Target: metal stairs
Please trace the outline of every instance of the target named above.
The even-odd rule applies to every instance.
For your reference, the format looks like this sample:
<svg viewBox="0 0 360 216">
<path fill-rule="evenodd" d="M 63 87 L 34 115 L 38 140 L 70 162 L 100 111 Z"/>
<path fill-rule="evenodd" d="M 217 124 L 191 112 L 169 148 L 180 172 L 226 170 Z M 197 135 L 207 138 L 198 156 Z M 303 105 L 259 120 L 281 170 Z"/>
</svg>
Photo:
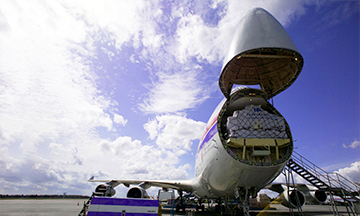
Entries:
<svg viewBox="0 0 360 216">
<path fill-rule="evenodd" d="M 289 168 L 306 180 L 311 184 L 316 187 L 320 190 L 329 191 L 334 211 L 337 212 L 336 205 L 333 198 L 334 195 L 341 197 L 346 205 L 349 215 L 351 214 L 356 215 L 354 207 L 354 203 L 360 203 L 360 186 L 355 184 L 338 173 L 329 173 L 325 171 L 294 151 L 290 159 L 287 164 L 288 169 Z"/>
</svg>

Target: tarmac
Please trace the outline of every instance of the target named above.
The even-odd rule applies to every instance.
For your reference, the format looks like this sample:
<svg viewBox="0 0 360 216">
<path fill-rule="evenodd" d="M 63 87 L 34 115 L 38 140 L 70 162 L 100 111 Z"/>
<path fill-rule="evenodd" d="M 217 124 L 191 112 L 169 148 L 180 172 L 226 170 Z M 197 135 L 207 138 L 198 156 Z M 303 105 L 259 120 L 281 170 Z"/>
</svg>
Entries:
<svg viewBox="0 0 360 216">
<path fill-rule="evenodd" d="M 78 215 L 81 210 L 86 199 L 5 199 L 0 201 L 0 216 L 51 216 Z M 303 216 L 326 216 L 333 215 L 332 209 L 330 205 L 305 205 L 302 209 Z M 251 215 L 271 216 L 280 215 L 291 215 L 289 209 L 279 204 L 271 204 L 270 208 L 263 210 L 250 210 Z M 220 214 L 215 212 L 213 208 L 206 208 L 204 212 L 196 212 L 189 209 L 187 211 L 178 213 L 175 215 L 208 216 L 219 216 Z M 345 206 L 338 206 L 339 215 L 348 215 Z M 164 216 L 168 216 L 172 215 L 169 209 L 163 209 L 162 212 Z M 293 215 L 302 215 L 295 209 Z M 230 211 L 226 211 L 224 215 L 230 215 Z"/>
<path fill-rule="evenodd" d="M 250 216 L 266 216 L 289 215 L 294 215 L 315 216 L 313 215 L 320 216 L 329 216 L 334 214 L 330 205 L 306 205 L 301 208 L 302 212 L 298 212 L 295 208 L 291 213 L 289 208 L 285 207 L 280 204 L 271 204 L 269 208 L 261 210 L 250 210 Z M 200 211 L 196 212 L 195 211 L 189 212 L 189 211 L 177 213 L 176 215 L 201 216 L 221 216 L 221 214 L 214 211 L 214 208 L 206 208 L 204 212 Z M 347 211 L 345 206 L 337 206 L 338 211 L 338 215 L 341 216 L 349 215 Z M 163 208 L 162 215 L 165 216 L 170 216 L 172 215 L 170 211 L 166 209 L 165 211 Z M 228 216 L 232 215 L 228 209 L 222 216 Z M 235 215 L 235 212 L 231 212 Z"/>
<path fill-rule="evenodd" d="M 70 216 L 72 215 L 77 216 L 80 212 L 82 208 L 84 203 L 88 199 L 0 199 L 0 216 Z"/>
</svg>

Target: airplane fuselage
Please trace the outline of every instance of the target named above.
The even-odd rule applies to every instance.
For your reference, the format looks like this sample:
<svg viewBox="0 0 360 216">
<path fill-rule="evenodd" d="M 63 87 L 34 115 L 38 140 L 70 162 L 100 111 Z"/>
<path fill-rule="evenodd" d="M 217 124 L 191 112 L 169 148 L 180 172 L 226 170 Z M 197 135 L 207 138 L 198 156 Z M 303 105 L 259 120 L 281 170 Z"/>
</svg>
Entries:
<svg viewBox="0 0 360 216">
<path fill-rule="evenodd" d="M 248 188 L 254 193 L 258 192 L 261 188 L 270 183 L 280 174 L 291 155 L 293 144 L 289 127 L 285 120 L 281 115 L 266 99 L 266 95 L 262 90 L 245 88 L 236 90 L 229 99 L 225 99 L 220 103 L 211 116 L 203 136 L 199 144 L 196 156 L 195 173 L 194 194 L 200 197 L 214 198 L 228 195 L 232 196 L 236 188 Z"/>
</svg>

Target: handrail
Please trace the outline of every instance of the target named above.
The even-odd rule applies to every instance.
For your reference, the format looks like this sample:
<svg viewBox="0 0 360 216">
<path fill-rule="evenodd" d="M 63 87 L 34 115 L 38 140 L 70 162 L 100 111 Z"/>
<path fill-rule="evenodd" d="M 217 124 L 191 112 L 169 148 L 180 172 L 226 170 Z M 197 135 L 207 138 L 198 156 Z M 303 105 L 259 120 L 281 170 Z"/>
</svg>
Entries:
<svg viewBox="0 0 360 216">
<path fill-rule="evenodd" d="M 85 201 L 83 207 L 78 215 L 79 216 L 83 216 L 87 215 L 87 209 L 91 201 L 93 196 L 94 196 L 94 191 L 92 195 L 92 196 L 89 198 L 85 204 Z"/>
<path fill-rule="evenodd" d="M 355 192 L 360 193 L 360 186 L 359 186 L 353 182 L 343 176 L 337 172 L 335 172 L 331 174 L 335 174 L 338 180 L 338 181 L 343 188 L 345 188 L 342 186 L 345 186 L 349 188 L 348 190 L 350 192 L 352 191 L 350 190 L 349 189 L 352 189 L 354 193 Z"/>
<path fill-rule="evenodd" d="M 324 183 L 327 184 L 328 187 L 333 188 L 337 188 L 337 187 L 345 189 L 348 192 L 355 192 L 360 193 L 360 187 L 337 172 L 331 173 L 329 173 L 317 166 L 313 163 L 298 153 L 294 151 L 293 150 L 292 159 L 307 171 L 316 177 Z M 335 174 L 335 177 L 330 176 Z"/>
<path fill-rule="evenodd" d="M 317 177 L 317 178 L 325 183 L 327 183 L 328 186 L 333 187 L 331 182 L 336 181 L 336 180 L 330 177 L 327 172 L 322 169 L 311 162 L 307 159 L 296 152 L 294 150 L 292 157 L 292 159 L 302 167 L 306 169 L 306 171 L 307 171 Z"/>
</svg>

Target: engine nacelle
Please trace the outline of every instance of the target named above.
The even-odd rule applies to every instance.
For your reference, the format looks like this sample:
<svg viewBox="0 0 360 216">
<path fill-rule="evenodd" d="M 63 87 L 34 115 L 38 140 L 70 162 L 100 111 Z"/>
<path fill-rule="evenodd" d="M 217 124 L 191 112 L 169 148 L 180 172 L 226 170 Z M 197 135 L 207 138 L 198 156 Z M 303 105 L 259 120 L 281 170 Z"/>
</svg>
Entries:
<svg viewBox="0 0 360 216">
<path fill-rule="evenodd" d="M 313 204 L 320 204 L 325 203 L 327 199 L 327 195 L 325 191 L 319 190 L 315 190 L 311 191 L 308 191 L 310 192 L 305 194 L 307 201 Z"/>
<path fill-rule="evenodd" d="M 300 191 L 295 189 L 289 190 L 291 191 L 285 190 L 280 196 L 278 200 L 282 203 L 281 204 L 289 208 L 294 208 L 301 207 L 305 204 L 306 200 L 306 198 L 303 192 Z M 297 198 L 298 196 L 298 200 L 297 202 Z"/>
<path fill-rule="evenodd" d="M 148 194 L 147 194 L 146 190 L 140 187 L 132 187 L 132 189 L 131 187 L 127 193 L 127 198 L 148 198 Z"/>
<path fill-rule="evenodd" d="M 114 196 L 116 192 L 115 189 L 108 185 L 104 184 L 101 184 L 97 186 L 95 190 L 95 195 L 98 196 L 104 196 L 109 197 Z"/>
</svg>

